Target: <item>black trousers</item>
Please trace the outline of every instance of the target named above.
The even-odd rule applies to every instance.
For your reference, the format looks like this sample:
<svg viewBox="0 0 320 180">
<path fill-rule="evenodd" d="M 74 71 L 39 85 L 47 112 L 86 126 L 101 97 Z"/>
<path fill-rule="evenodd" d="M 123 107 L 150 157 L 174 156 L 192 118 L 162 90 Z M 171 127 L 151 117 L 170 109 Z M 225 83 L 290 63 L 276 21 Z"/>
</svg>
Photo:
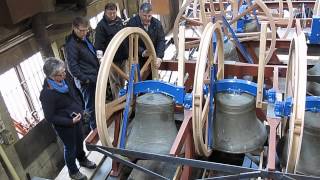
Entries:
<svg viewBox="0 0 320 180">
<path fill-rule="evenodd" d="M 55 127 L 55 129 L 59 137 L 62 141 L 64 145 L 64 159 L 67 166 L 70 174 L 74 174 L 78 172 L 78 168 L 76 164 L 76 158 L 80 161 L 84 159 L 85 157 L 85 153 L 83 149 L 83 143 L 82 126 L 82 122 L 80 122 L 71 127 Z"/>
</svg>

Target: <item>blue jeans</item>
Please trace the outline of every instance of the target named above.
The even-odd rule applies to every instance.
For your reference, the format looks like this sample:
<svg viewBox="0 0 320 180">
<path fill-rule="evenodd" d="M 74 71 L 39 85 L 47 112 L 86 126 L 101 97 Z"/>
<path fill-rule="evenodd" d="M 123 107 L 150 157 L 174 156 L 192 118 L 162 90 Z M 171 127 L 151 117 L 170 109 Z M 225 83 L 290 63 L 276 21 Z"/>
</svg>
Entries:
<svg viewBox="0 0 320 180">
<path fill-rule="evenodd" d="M 85 84 L 81 84 L 80 91 L 82 95 L 85 105 L 85 111 L 89 116 L 89 121 L 90 127 L 92 130 L 96 128 L 95 108 L 95 95 L 96 83 L 89 83 Z"/>
<path fill-rule="evenodd" d="M 55 127 L 55 129 L 58 135 L 62 141 L 64 145 L 64 159 L 66 164 L 68 168 L 69 174 L 74 174 L 79 171 L 78 170 L 75 160 L 77 159 L 80 161 L 84 159 L 85 157 L 85 153 L 83 149 L 83 143 L 82 126 L 81 122 L 80 122 L 71 127 Z"/>
</svg>

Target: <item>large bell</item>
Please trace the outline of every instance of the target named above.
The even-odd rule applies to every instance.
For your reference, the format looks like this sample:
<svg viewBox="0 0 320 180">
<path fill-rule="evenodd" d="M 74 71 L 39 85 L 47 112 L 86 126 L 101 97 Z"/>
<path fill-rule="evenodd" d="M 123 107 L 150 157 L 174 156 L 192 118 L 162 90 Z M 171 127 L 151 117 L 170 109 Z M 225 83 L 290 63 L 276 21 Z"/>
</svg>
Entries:
<svg viewBox="0 0 320 180">
<path fill-rule="evenodd" d="M 316 82 L 308 81 L 307 84 L 307 92 L 315 96 L 320 96 L 320 82 Z M 307 71 L 308 76 L 320 76 L 320 64 L 317 64 L 311 68 Z"/>
<path fill-rule="evenodd" d="M 239 62 L 239 59 L 236 47 L 234 43 L 234 41 L 233 43 L 230 39 L 226 39 L 228 40 L 225 40 L 224 45 L 224 57 L 225 61 L 235 61 Z"/>
<path fill-rule="evenodd" d="M 255 105 L 255 98 L 248 94 L 244 93 L 240 94 L 224 93 L 218 93 L 216 97 L 217 102 L 216 107 L 216 117 L 214 121 L 214 148 L 217 150 L 230 153 L 242 153 L 251 152 L 262 148 L 267 139 L 267 135 L 266 128 L 260 120 L 256 118 Z"/>
<path fill-rule="evenodd" d="M 254 32 L 258 31 L 257 24 L 258 23 L 254 20 L 252 20 L 248 22 L 245 24 L 245 27 L 244 32 Z"/>
<path fill-rule="evenodd" d="M 168 154 L 177 134 L 176 126 L 174 120 L 174 104 L 172 98 L 161 94 L 153 94 L 149 93 L 138 97 L 136 101 L 135 117 L 132 122 L 132 128 L 127 141 L 126 148 L 132 150 L 154 153 L 163 154 Z"/>
<path fill-rule="evenodd" d="M 301 147 L 300 156 L 296 170 L 297 172 L 302 173 L 307 175 L 320 176 L 320 122 L 320 113 L 316 113 L 310 112 L 306 111 L 308 112 L 305 112 L 304 125 L 303 135 Z"/>
</svg>

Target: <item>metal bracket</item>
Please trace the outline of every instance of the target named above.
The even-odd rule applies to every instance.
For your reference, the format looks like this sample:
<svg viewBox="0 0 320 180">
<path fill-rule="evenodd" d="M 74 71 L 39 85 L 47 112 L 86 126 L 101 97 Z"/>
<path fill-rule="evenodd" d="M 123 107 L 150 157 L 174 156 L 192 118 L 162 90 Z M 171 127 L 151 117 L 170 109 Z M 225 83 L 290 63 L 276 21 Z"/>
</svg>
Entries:
<svg viewBox="0 0 320 180">
<path fill-rule="evenodd" d="M 178 104 L 184 104 L 184 101 L 185 91 L 184 87 L 172 85 L 172 84 L 162 81 L 152 80 L 148 80 L 146 81 L 134 83 L 133 88 L 133 92 L 136 96 L 137 95 L 141 93 L 161 93 L 169 96 L 173 98 L 174 101 Z"/>
<path fill-rule="evenodd" d="M 285 101 L 278 101 L 275 103 L 275 107 L 274 112 L 275 110 L 275 115 L 279 117 L 288 117 L 290 116 L 293 103 L 292 102 L 292 97 L 288 97 Z M 320 111 L 320 96 L 307 96 L 306 99 L 305 109 L 306 111 L 310 111 L 315 113 L 319 113 Z"/>
<path fill-rule="evenodd" d="M 257 90 L 257 84 L 253 82 L 245 80 L 239 79 L 224 79 L 215 82 L 216 88 L 216 93 L 222 92 L 239 93 L 239 94 L 243 93 L 247 93 L 253 96 L 256 96 Z M 268 94 L 266 90 L 264 89 L 263 88 L 264 99 L 266 99 L 268 98 Z"/>
<path fill-rule="evenodd" d="M 320 16 L 313 16 L 312 19 L 311 32 L 309 36 L 309 43 L 312 44 L 320 44 Z"/>
</svg>

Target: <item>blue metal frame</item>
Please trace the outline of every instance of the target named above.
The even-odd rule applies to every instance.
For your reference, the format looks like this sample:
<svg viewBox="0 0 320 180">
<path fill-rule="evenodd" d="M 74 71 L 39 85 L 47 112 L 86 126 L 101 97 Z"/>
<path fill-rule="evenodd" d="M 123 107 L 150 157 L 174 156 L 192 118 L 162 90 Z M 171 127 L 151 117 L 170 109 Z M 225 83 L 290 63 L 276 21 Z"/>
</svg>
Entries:
<svg viewBox="0 0 320 180">
<path fill-rule="evenodd" d="M 237 22 L 237 27 L 236 31 L 242 33 L 244 32 L 246 23 L 250 22 L 248 15 L 243 16 L 245 17 L 240 18 Z M 248 6 L 244 1 L 243 3 L 240 7 L 239 10 L 239 14 L 240 14 L 245 11 Z"/>
<path fill-rule="evenodd" d="M 256 96 L 257 94 L 257 84 L 253 82 L 245 80 L 239 79 L 222 79 L 224 80 L 220 80 L 215 83 L 216 85 L 216 93 L 222 92 L 239 93 L 239 94 L 243 93 L 247 93 L 253 96 Z M 268 95 L 267 91 L 264 89 L 263 88 L 264 99 L 267 99 Z"/>
<path fill-rule="evenodd" d="M 127 128 L 129 112 L 131 100 L 131 95 L 133 94 L 134 78 L 135 74 L 135 70 L 137 70 L 138 78 L 140 80 L 141 80 L 139 64 L 132 64 L 131 66 L 131 70 L 130 72 L 128 85 L 126 101 L 125 109 L 123 113 L 123 120 L 121 133 L 120 140 L 120 148 L 125 148 Z"/>
<path fill-rule="evenodd" d="M 213 128 L 213 122 L 215 119 L 215 108 L 214 104 L 215 88 L 216 77 L 217 67 L 216 65 L 212 66 L 211 65 L 210 74 L 211 72 L 210 81 L 210 96 L 208 120 L 208 148 L 213 148 L 213 140 L 212 136 Z"/>
<path fill-rule="evenodd" d="M 174 101 L 178 104 L 184 104 L 185 91 L 184 87 L 172 85 L 172 84 L 163 81 L 153 80 L 148 80 L 146 81 L 134 83 L 133 93 L 136 95 L 140 94 L 141 93 L 161 93 L 169 96 L 173 98 Z"/>
<path fill-rule="evenodd" d="M 275 103 L 275 107 L 274 112 L 275 110 L 275 115 L 279 117 L 288 117 L 291 115 L 292 103 L 292 97 L 288 97 L 285 101 L 278 101 Z M 306 99 L 305 110 L 313 112 L 318 113 L 320 112 L 320 96 L 307 96 Z"/>
<path fill-rule="evenodd" d="M 312 44 L 320 44 L 320 16 L 313 16 L 312 19 L 311 34 L 310 32 L 309 39 L 309 43 Z"/>
<path fill-rule="evenodd" d="M 275 90 L 276 89 L 271 89 L 267 90 L 266 96 L 265 94 L 267 100 L 269 101 L 267 102 L 274 104 L 276 101 L 276 94 L 277 94 Z"/>
<path fill-rule="evenodd" d="M 253 60 L 249 53 L 246 51 L 245 47 L 241 44 L 232 28 L 225 17 L 226 16 L 222 16 L 223 22 L 224 24 L 231 33 L 237 45 L 238 46 L 241 53 L 247 61 L 248 62 L 252 64 L 253 64 Z"/>
</svg>

